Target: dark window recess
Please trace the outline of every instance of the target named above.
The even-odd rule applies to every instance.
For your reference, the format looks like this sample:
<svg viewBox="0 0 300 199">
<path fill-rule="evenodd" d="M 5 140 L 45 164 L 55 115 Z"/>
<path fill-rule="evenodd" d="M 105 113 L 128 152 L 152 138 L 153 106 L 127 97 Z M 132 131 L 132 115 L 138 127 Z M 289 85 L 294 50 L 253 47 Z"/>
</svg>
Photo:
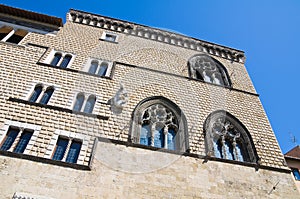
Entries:
<svg viewBox="0 0 300 199">
<path fill-rule="evenodd" d="M 24 37 L 23 36 L 15 35 L 16 34 L 12 35 L 8 40 L 7 38 L 7 42 L 12 43 L 18 44 Z"/>
<path fill-rule="evenodd" d="M 75 141 L 73 140 L 70 147 L 66 160 L 66 162 L 75 163 L 76 163 L 79 155 L 82 144 L 81 142 L 77 141 Z"/>
<path fill-rule="evenodd" d="M 26 148 L 26 147 L 28 144 L 32 136 L 33 132 L 25 129 L 23 132 L 17 145 L 13 152 L 19 153 L 23 153 Z"/>
<path fill-rule="evenodd" d="M 67 148 L 68 143 L 68 139 L 63 138 L 59 138 L 56 145 L 54 154 L 53 155 L 52 159 L 55 160 L 62 160 L 64 156 L 65 152 Z"/>
<path fill-rule="evenodd" d="M 16 138 L 19 132 L 19 129 L 12 128 L 10 127 L 4 140 L 2 145 L 1 146 L 0 150 L 6 151 L 9 150 Z"/>
</svg>

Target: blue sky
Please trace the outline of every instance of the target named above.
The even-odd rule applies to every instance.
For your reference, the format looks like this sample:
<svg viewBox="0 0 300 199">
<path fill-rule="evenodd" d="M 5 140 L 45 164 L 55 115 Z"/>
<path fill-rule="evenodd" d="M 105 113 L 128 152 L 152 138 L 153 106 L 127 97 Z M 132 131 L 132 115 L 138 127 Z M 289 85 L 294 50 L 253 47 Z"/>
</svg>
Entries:
<svg viewBox="0 0 300 199">
<path fill-rule="evenodd" d="M 113 0 L 87 0 L 83 1 L 59 0 L 44 1 L 30 0 L 1 0 L 0 3 L 7 5 L 55 16 L 65 19 L 66 14 L 70 8 L 81 10 L 150 26 L 169 29 L 176 31 L 189 36 L 238 49 L 245 51 L 247 59 L 245 64 L 264 107 L 283 152 L 286 152 L 300 142 L 299 123 L 300 104 L 299 81 L 300 67 L 297 59 L 300 53 L 300 0 L 250 0 L 246 1 L 234 0 L 184 0 Z M 297 143 L 292 142 L 291 136 L 295 136 Z"/>
</svg>

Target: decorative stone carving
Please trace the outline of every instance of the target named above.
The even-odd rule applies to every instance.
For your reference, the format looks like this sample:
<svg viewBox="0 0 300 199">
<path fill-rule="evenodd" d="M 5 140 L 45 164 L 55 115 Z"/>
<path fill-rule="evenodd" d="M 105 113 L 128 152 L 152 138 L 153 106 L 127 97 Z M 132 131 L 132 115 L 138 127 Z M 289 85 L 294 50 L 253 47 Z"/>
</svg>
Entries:
<svg viewBox="0 0 300 199">
<path fill-rule="evenodd" d="M 111 105 L 111 111 L 115 114 L 120 114 L 122 111 L 128 100 L 128 93 L 122 84 L 120 82 L 120 87 L 113 98 L 109 100 L 109 104 Z"/>
</svg>

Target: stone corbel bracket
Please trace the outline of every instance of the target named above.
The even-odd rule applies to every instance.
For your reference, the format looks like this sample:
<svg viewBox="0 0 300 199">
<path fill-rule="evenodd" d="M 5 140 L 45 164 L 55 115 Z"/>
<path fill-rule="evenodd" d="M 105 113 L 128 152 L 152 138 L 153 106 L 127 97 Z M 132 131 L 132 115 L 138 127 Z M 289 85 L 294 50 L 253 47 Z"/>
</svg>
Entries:
<svg viewBox="0 0 300 199">
<path fill-rule="evenodd" d="M 236 62 L 244 63 L 246 58 L 243 51 L 238 50 L 204 41 L 171 32 L 158 29 L 140 25 L 121 20 L 111 18 L 71 9 L 68 14 L 67 19 L 73 22 L 87 25 L 101 28 L 113 31 L 119 32 L 144 38 L 156 41 L 173 45 L 194 50 L 216 56 Z"/>
</svg>

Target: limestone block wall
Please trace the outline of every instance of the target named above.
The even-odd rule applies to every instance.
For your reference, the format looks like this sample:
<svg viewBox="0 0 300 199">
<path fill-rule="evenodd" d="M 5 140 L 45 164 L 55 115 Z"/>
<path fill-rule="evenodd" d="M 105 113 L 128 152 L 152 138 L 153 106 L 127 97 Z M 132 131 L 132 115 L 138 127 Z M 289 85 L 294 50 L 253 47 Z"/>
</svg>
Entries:
<svg viewBox="0 0 300 199">
<path fill-rule="evenodd" d="M 50 165 L 44 163 L 0 156 L 0 175 L 6 178 L 0 182 L 1 198 L 11 198 L 16 192 L 23 194 L 56 199 L 61 198 L 178 198 L 279 198 L 300 198 L 299 193 L 289 173 L 283 173 L 275 171 L 260 169 L 256 171 L 254 168 L 212 161 L 205 162 L 201 159 L 196 158 L 126 146 L 109 142 L 99 142 L 95 151 L 91 171 L 78 170 Z"/>
</svg>

